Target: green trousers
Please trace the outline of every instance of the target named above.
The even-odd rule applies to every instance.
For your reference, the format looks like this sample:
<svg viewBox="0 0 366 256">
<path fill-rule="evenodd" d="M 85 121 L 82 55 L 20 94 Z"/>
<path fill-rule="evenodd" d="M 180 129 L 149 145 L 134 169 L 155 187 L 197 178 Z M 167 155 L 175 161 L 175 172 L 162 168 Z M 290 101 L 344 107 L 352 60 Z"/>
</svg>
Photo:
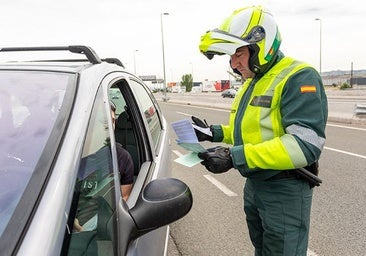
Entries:
<svg viewBox="0 0 366 256">
<path fill-rule="evenodd" d="M 261 181 L 248 178 L 244 188 L 244 209 L 250 237 L 255 250 L 255 256 L 275 256 L 279 255 L 284 256 L 306 256 L 307 253 L 312 195 L 313 191 L 310 188 L 308 182 L 299 179 L 293 178 L 282 179 L 266 181 Z"/>
</svg>

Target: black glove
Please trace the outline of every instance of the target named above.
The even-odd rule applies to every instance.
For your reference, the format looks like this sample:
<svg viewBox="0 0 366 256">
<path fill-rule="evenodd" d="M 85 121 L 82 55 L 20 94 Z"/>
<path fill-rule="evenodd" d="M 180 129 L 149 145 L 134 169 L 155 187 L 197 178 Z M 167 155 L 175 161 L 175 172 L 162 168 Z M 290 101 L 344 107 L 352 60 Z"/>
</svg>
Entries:
<svg viewBox="0 0 366 256">
<path fill-rule="evenodd" d="M 213 173 L 222 173 L 227 171 L 233 167 L 232 158 L 231 159 L 229 148 L 220 146 L 215 147 L 207 149 L 207 151 L 200 153 L 198 153 L 198 157 L 204 160 L 200 163 L 205 166 L 207 170 Z"/>
<path fill-rule="evenodd" d="M 207 132 L 205 133 L 203 132 L 199 131 L 198 129 L 194 128 L 194 130 L 198 139 L 198 141 L 206 141 L 204 140 L 211 141 L 212 143 L 213 139 L 213 135 L 211 136 L 207 134 L 206 133 L 210 133 L 212 134 L 211 126 L 210 128 L 207 123 L 205 119 L 204 122 L 200 119 L 194 116 L 192 116 L 193 123 L 197 126 L 202 128 L 205 132 Z"/>
</svg>

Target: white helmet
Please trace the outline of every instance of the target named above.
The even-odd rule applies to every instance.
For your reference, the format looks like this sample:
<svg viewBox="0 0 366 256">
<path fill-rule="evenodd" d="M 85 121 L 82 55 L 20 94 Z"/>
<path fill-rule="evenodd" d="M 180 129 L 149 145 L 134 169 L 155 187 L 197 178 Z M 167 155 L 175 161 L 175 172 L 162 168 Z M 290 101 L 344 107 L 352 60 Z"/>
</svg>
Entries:
<svg viewBox="0 0 366 256">
<path fill-rule="evenodd" d="M 258 74 L 266 72 L 266 71 L 274 60 L 281 43 L 281 37 L 276 23 L 271 13 L 267 10 L 260 6 L 253 6 L 235 10 L 232 15 L 225 20 L 219 28 L 209 31 L 201 37 L 201 42 L 198 49 L 211 60 L 215 54 L 222 55 L 224 54 L 233 55 L 237 49 L 243 46 L 248 46 L 250 54 L 249 65 L 251 71 Z"/>
</svg>

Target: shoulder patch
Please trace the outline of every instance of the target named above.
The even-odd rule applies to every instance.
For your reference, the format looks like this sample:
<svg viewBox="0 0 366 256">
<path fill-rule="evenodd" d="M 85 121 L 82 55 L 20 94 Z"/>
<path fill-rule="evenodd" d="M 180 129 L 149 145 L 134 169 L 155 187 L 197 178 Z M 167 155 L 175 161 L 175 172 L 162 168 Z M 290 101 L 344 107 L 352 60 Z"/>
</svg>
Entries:
<svg viewBox="0 0 366 256">
<path fill-rule="evenodd" d="M 304 85 L 300 87 L 301 94 L 302 93 L 311 93 L 316 92 L 316 86 L 314 85 Z"/>
</svg>

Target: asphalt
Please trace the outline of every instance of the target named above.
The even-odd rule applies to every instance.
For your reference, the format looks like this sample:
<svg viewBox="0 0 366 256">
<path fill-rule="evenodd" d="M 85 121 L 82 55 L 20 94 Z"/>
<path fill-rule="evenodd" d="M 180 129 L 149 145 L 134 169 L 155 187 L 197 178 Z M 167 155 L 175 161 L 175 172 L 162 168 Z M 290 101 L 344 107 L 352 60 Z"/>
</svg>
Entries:
<svg viewBox="0 0 366 256">
<path fill-rule="evenodd" d="M 328 122 L 333 122 L 345 124 L 349 124 L 366 125 L 366 88 L 355 88 L 343 90 L 336 88 L 326 88 L 326 92 L 328 99 Z M 223 99 L 220 94 L 222 93 L 214 92 L 212 93 L 166 93 L 165 95 L 162 93 L 158 93 L 154 95 L 157 100 L 163 102 L 187 105 L 201 106 L 204 107 L 218 108 L 230 110 L 232 99 Z M 181 255 L 174 240 L 170 234 L 169 238 L 167 255 L 172 256 L 177 256 Z M 365 114 L 356 114 L 356 110 L 365 107 Z"/>
<path fill-rule="evenodd" d="M 353 124 L 366 125 L 366 88 L 354 88 L 343 90 L 336 88 L 327 88 L 326 92 L 328 99 L 328 122 L 334 122 L 346 124 Z M 166 96 L 162 93 L 158 93 L 154 95 L 158 101 L 165 101 L 169 103 L 207 107 L 220 108 L 230 110 L 232 99 L 224 99 L 221 97 L 221 93 L 217 92 L 201 93 L 192 93 L 166 93 Z M 365 110 L 365 114 L 358 114 L 356 110 Z"/>
</svg>

